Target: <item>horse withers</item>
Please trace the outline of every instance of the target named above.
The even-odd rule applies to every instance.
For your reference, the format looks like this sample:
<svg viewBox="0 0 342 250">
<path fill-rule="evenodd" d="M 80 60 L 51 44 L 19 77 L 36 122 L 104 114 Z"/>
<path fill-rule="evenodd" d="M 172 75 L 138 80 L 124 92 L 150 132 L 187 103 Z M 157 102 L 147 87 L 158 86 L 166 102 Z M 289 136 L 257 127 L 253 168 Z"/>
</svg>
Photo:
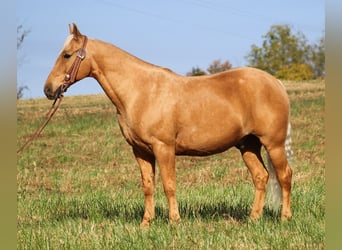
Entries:
<svg viewBox="0 0 342 250">
<path fill-rule="evenodd" d="M 155 175 L 155 162 L 159 166 L 163 184 L 169 207 L 169 218 L 171 222 L 180 220 L 178 205 L 176 200 L 175 155 L 204 156 L 222 152 L 234 146 L 240 150 L 243 159 L 252 176 L 255 188 L 254 202 L 250 215 L 251 219 L 258 219 L 262 214 L 265 201 L 266 187 L 268 180 L 279 188 L 282 205 L 281 219 L 286 220 L 292 217 L 290 201 L 292 171 L 288 163 L 285 146 L 289 140 L 289 101 L 284 86 L 275 78 L 264 71 L 247 67 L 233 69 L 213 75 L 196 77 L 186 77 L 178 75 L 168 69 L 150 64 L 108 43 L 82 35 L 76 25 L 69 25 L 70 32 L 51 72 L 48 77 L 44 87 L 44 92 L 49 99 L 55 99 L 74 83 L 86 77 L 92 77 L 96 79 L 117 109 L 117 115 L 122 134 L 130 145 L 141 170 L 142 184 L 145 197 L 145 207 L 141 226 L 148 226 L 155 216 L 154 199 Z M 270 163 L 267 170 L 262 159 L 261 152 L 262 145 L 266 148 Z"/>
</svg>

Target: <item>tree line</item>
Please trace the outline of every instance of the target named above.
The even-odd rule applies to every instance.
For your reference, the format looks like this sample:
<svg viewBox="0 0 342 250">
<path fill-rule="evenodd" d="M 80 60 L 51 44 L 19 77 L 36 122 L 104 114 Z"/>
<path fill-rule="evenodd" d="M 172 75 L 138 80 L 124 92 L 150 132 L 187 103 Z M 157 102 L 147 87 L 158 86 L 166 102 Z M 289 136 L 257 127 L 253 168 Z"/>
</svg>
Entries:
<svg viewBox="0 0 342 250">
<path fill-rule="evenodd" d="M 302 80 L 321 79 L 325 79 L 325 54 L 324 37 L 323 35 L 317 44 L 310 45 L 307 40 L 304 34 L 300 32 L 294 34 L 289 25 L 273 25 L 270 29 L 263 37 L 262 45 L 259 48 L 257 45 L 253 44 L 250 51 L 245 58 L 247 61 L 247 66 L 254 67 L 264 70 L 269 73 L 280 79 L 300 81 Z M 232 64 L 228 60 L 221 63 L 221 60 L 214 60 L 207 69 L 207 71 L 203 70 L 197 66 L 192 68 L 190 72 L 186 73 L 187 76 L 196 76 L 221 72 L 232 68 Z"/>
</svg>

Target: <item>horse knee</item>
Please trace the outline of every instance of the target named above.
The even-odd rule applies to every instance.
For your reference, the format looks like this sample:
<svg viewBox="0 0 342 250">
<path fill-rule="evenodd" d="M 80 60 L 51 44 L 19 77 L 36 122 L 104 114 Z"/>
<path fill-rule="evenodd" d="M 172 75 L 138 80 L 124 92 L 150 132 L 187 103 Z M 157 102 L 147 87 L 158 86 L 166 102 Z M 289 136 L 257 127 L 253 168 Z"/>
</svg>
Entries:
<svg viewBox="0 0 342 250">
<path fill-rule="evenodd" d="M 153 195 L 154 189 L 154 182 L 153 177 L 149 178 L 143 178 L 142 183 L 142 188 L 145 195 Z"/>
<path fill-rule="evenodd" d="M 164 192 L 167 197 L 171 197 L 175 196 L 176 191 L 176 187 L 175 182 L 171 181 L 168 181 L 164 186 Z"/>
<path fill-rule="evenodd" d="M 267 171 L 262 171 L 264 172 L 261 172 L 255 175 L 254 180 L 254 184 L 256 188 L 256 189 L 261 190 L 266 190 L 266 186 L 269 178 L 269 173 L 268 175 Z"/>
</svg>

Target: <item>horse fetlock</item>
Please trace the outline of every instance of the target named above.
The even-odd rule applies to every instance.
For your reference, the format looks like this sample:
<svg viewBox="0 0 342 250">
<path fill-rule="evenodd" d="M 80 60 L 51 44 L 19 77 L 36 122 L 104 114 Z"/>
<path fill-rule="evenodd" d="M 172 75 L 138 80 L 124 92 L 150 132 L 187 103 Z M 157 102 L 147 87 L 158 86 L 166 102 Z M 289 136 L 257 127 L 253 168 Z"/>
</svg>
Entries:
<svg viewBox="0 0 342 250">
<path fill-rule="evenodd" d="M 292 219 L 292 215 L 291 211 L 285 211 L 287 212 L 282 212 L 281 217 L 281 221 L 288 221 Z"/>
<path fill-rule="evenodd" d="M 175 203 L 173 208 L 170 208 L 169 216 L 169 220 L 172 221 L 179 221 L 181 220 L 178 208 L 177 203 Z"/>
<path fill-rule="evenodd" d="M 254 210 L 254 209 L 251 211 L 250 218 L 253 222 L 254 221 L 260 219 L 260 218 L 262 215 L 262 209 L 260 210 Z"/>
<path fill-rule="evenodd" d="M 181 222 L 181 218 L 179 214 L 177 215 L 175 215 L 171 216 L 170 214 L 169 221 L 172 225 L 173 224 L 177 224 Z"/>
<path fill-rule="evenodd" d="M 140 225 L 140 227 L 141 229 L 148 228 L 150 224 L 150 221 L 148 220 L 143 219 Z"/>
<path fill-rule="evenodd" d="M 140 228 L 145 228 L 149 227 L 149 226 L 151 222 L 154 218 L 154 214 L 149 213 L 145 213 L 143 217 L 143 219 L 140 225 Z"/>
</svg>

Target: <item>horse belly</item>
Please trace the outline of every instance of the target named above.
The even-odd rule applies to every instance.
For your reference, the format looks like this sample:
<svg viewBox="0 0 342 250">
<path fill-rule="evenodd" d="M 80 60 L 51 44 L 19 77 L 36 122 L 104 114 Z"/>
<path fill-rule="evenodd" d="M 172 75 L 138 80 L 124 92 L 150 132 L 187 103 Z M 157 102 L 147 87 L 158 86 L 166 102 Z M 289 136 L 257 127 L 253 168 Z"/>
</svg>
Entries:
<svg viewBox="0 0 342 250">
<path fill-rule="evenodd" d="M 179 132 L 176 139 L 176 155 L 185 155 L 204 156 L 222 152 L 233 146 L 243 137 L 241 128 L 236 125 L 230 125 L 226 123 L 225 125 L 217 126 L 218 125 L 204 126 L 206 127 L 196 126 L 188 127 Z"/>
</svg>

